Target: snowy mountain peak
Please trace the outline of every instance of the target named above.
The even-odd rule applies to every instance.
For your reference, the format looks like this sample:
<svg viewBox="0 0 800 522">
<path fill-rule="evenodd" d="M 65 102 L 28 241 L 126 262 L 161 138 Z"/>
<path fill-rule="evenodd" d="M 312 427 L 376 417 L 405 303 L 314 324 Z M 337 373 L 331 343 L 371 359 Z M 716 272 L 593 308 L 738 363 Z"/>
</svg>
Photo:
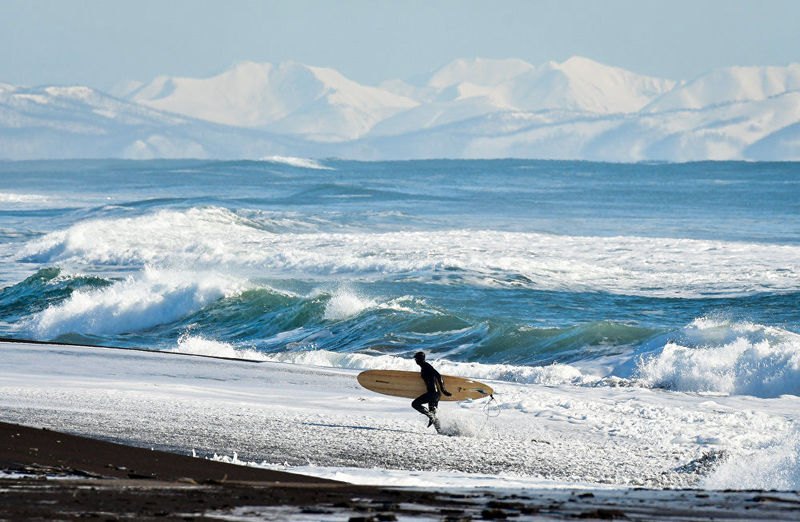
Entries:
<svg viewBox="0 0 800 522">
<path fill-rule="evenodd" d="M 581 68 L 585 69 L 592 68 L 605 68 L 616 69 L 615 67 L 609 66 L 586 57 L 576 55 L 569 58 L 560 64 L 560 67 L 565 68 Z"/>
<path fill-rule="evenodd" d="M 494 59 L 475 58 L 471 59 L 461 59 L 455 60 L 434 73 L 427 82 L 428 86 L 440 89 L 464 83 L 487 87 L 497 86 L 522 73 L 534 70 L 534 66 L 522 60 L 516 59 Z"/>
<path fill-rule="evenodd" d="M 267 63 L 243 62 L 216 76 L 209 78 L 193 78 L 161 77 L 131 92 L 127 98 L 160 110 L 177 113 L 227 125 L 260 128 L 288 134 L 303 134 L 324 141 L 337 141 L 356 138 L 366 132 L 380 119 L 417 105 L 416 101 L 373 87 L 366 87 L 348 79 L 334 69 L 309 66 L 295 62 L 285 62 L 278 65 Z"/>
<path fill-rule="evenodd" d="M 0 82 L 0 93 L 9 92 L 10 92 L 16 89 L 17 88 L 13 85 Z"/>
<path fill-rule="evenodd" d="M 721 104 L 748 101 L 756 101 L 800 89 L 800 64 L 795 63 L 784 67 L 771 66 L 729 67 L 714 70 L 691 81 L 675 89 L 656 100 L 644 109 L 650 112 L 656 112 L 678 110 L 694 110 Z"/>
<path fill-rule="evenodd" d="M 673 87 L 676 82 L 636 74 L 623 69 L 605 65 L 583 57 L 573 57 L 561 63 L 549 62 L 530 72 L 515 77 L 508 87 L 508 99 L 510 104 L 527 111 L 560 109 L 586 111 L 599 114 L 629 113 L 637 111 L 657 97 L 663 94 Z"/>
</svg>

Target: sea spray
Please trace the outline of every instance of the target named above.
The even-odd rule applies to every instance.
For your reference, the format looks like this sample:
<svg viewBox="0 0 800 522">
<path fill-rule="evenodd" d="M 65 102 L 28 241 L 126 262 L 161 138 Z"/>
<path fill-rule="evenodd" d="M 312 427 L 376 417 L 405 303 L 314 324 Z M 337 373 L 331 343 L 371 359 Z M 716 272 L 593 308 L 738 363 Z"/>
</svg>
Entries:
<svg viewBox="0 0 800 522">
<path fill-rule="evenodd" d="M 268 156 L 261 158 L 261 161 L 286 165 L 294 167 L 318 170 L 334 170 L 333 168 L 324 165 L 318 161 L 314 159 L 286 156 L 273 155 L 275 156 Z"/>
<path fill-rule="evenodd" d="M 484 436 L 482 428 L 486 426 L 485 418 L 478 417 L 475 411 L 465 412 L 449 408 L 444 409 L 440 408 L 438 415 L 441 425 L 440 433 L 452 437 L 460 437 L 479 438 Z"/>
<path fill-rule="evenodd" d="M 179 338 L 176 346 L 172 351 L 178 353 L 237 359 L 256 360 L 269 360 L 266 355 L 253 349 L 248 348 L 236 347 L 229 343 L 209 339 L 201 335 L 193 335 L 190 333 L 186 333 Z"/>
<path fill-rule="evenodd" d="M 795 490 L 800 489 L 800 433 L 794 432 L 784 439 L 747 450 L 740 450 L 734 455 L 729 455 L 704 478 L 701 483 L 703 488 L 712 489 Z"/>
<path fill-rule="evenodd" d="M 356 315 L 361 312 L 376 305 L 376 301 L 357 295 L 352 289 L 346 288 L 340 288 L 331 295 L 325 307 L 324 320 L 341 320 L 349 318 Z"/>
</svg>

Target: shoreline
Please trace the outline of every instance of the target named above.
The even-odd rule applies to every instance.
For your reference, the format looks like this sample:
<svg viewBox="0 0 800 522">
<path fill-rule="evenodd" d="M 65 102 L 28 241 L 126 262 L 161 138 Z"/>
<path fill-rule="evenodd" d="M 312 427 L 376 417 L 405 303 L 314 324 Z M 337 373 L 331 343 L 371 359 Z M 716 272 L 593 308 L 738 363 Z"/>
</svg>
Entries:
<svg viewBox="0 0 800 522">
<path fill-rule="evenodd" d="M 559 520 L 571 519 L 696 520 L 792 520 L 800 514 L 800 492 L 669 490 L 634 489 L 602 490 L 580 489 L 556 490 L 513 489 L 505 490 L 479 488 L 437 491 L 412 488 L 361 486 L 297 474 L 224 463 L 15 424 L 0 422 L 0 520 L 64 519 L 71 520 L 101 517 L 107 520 L 274 520 L 295 519 L 373 521 L 416 520 L 540 519 Z"/>
<path fill-rule="evenodd" d="M 9 343 L 27 345 L 54 346 L 65 346 L 73 348 L 91 348 L 96 349 L 127 350 L 136 352 L 157 353 L 161 353 L 189 357 L 196 357 L 221 360 L 251 363 L 264 363 L 268 361 L 235 357 L 227 357 L 215 355 L 198 354 L 178 352 L 174 352 L 163 350 L 154 350 L 138 347 L 131 347 L 113 346 L 59 342 L 21 339 L 0 337 L 0 346 L 4 343 Z"/>
</svg>

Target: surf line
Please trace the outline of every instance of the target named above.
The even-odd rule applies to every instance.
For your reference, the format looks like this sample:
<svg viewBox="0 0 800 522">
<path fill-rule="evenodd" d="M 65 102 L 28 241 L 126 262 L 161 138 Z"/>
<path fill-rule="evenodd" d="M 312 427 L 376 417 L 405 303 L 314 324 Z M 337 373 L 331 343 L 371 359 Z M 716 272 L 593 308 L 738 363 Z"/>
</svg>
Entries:
<svg viewBox="0 0 800 522">
<path fill-rule="evenodd" d="M 192 357 L 213 359 L 249 363 L 269 363 L 280 364 L 274 361 L 270 361 L 230 357 L 200 354 L 174 352 L 163 350 L 154 350 L 138 347 L 102 346 L 103 345 L 82 344 L 66 342 L 59 342 L 32 340 L 19 339 L 0 337 L 0 347 L 4 344 L 26 344 L 44 346 L 64 346 L 78 348 L 107 349 L 112 350 L 135 351 L 168 356 L 175 356 Z"/>
</svg>

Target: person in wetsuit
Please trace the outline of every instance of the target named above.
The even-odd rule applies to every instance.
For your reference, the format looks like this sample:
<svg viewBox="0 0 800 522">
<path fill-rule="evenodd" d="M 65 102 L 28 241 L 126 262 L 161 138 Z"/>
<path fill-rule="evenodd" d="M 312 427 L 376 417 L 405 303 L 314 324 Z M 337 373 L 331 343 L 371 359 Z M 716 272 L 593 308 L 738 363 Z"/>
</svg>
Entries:
<svg viewBox="0 0 800 522">
<path fill-rule="evenodd" d="M 429 418 L 428 426 L 435 424 L 438 430 L 438 424 L 436 416 L 436 412 L 441 394 L 448 396 L 452 395 L 444 387 L 443 381 L 441 375 L 426 361 L 424 352 L 417 352 L 414 356 L 415 361 L 421 368 L 421 376 L 426 385 L 427 391 L 422 395 L 416 398 L 412 403 L 413 408 Z M 422 405 L 427 403 L 430 408 L 427 409 Z"/>
</svg>

